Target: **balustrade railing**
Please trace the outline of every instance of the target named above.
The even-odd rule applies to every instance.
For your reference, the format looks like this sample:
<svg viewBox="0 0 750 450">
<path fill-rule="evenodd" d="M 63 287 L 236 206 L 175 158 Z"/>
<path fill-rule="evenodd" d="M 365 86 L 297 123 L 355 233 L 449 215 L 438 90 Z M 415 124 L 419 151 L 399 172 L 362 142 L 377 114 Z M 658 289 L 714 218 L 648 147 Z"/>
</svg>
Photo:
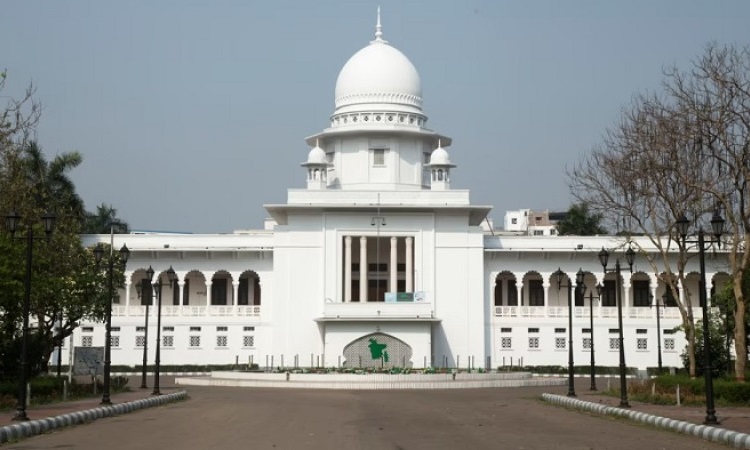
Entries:
<svg viewBox="0 0 750 450">
<path fill-rule="evenodd" d="M 162 317 L 204 317 L 208 316 L 229 317 L 233 316 L 244 317 L 259 317 L 261 314 L 261 305 L 207 305 L 162 305 Z M 143 317 L 146 312 L 146 306 L 138 305 L 115 305 L 112 312 L 112 316 L 125 317 L 129 316 L 134 317 L 138 316 Z M 157 308 L 151 305 L 148 310 L 149 316 L 155 317 L 157 313 Z"/>
<path fill-rule="evenodd" d="M 494 315 L 497 317 L 536 317 L 567 318 L 569 313 L 567 306 L 494 306 Z M 657 312 L 654 308 L 648 307 L 629 307 L 624 309 L 624 316 L 633 319 L 655 319 Z M 594 306 L 593 311 L 593 318 L 617 319 L 617 308 L 613 306 Z M 675 307 L 669 307 L 667 308 L 659 308 L 660 317 L 664 319 L 681 319 L 679 308 Z M 574 317 L 579 318 L 588 318 L 591 314 L 588 306 L 576 306 L 574 309 Z M 694 310 L 694 316 L 700 314 L 700 308 L 695 307 Z M 713 308 L 715 314 L 718 314 L 718 308 Z"/>
</svg>

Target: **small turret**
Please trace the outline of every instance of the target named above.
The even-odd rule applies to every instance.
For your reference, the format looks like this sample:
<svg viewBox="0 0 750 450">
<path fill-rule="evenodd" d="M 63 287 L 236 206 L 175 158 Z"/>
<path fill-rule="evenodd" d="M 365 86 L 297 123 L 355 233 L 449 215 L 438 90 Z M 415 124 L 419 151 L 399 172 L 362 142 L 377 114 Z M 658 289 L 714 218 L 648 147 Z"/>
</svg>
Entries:
<svg viewBox="0 0 750 450">
<path fill-rule="evenodd" d="M 325 190 L 327 187 L 327 178 L 328 166 L 329 166 L 325 152 L 319 145 L 319 143 L 316 139 L 316 146 L 309 151 L 307 162 L 300 164 L 307 169 L 307 190 Z"/>
<path fill-rule="evenodd" d="M 442 148 L 440 139 L 438 142 L 438 146 L 431 154 L 429 164 L 425 165 L 429 168 L 431 176 L 431 190 L 450 190 L 450 169 L 456 167 L 456 166 L 450 162 L 448 151 Z"/>
</svg>

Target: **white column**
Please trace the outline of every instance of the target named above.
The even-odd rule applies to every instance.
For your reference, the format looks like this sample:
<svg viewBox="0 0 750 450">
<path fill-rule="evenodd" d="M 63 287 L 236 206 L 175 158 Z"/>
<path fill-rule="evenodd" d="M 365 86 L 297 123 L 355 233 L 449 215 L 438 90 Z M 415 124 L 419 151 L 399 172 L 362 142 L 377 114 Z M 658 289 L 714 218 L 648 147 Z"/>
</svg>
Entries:
<svg viewBox="0 0 750 450">
<path fill-rule="evenodd" d="M 344 302 L 351 302 L 351 286 L 352 274 L 351 270 L 352 260 L 352 237 L 347 235 L 344 239 L 345 246 L 344 265 Z"/>
<path fill-rule="evenodd" d="M 360 239 L 360 283 L 359 287 L 360 293 L 360 302 L 367 302 L 367 290 L 368 286 L 367 273 L 367 238 L 363 235 Z"/>
<path fill-rule="evenodd" d="M 623 296 L 623 308 L 628 308 L 631 306 L 632 302 L 630 299 L 631 283 L 630 279 L 626 280 L 623 280 L 623 291 L 624 289 Z"/>
<path fill-rule="evenodd" d="M 238 298 L 240 282 L 238 280 L 232 282 L 233 290 L 233 294 L 232 305 L 237 307 L 238 303 Z"/>
<path fill-rule="evenodd" d="M 212 280 L 210 280 L 205 282 L 206 292 L 206 306 L 209 307 L 211 306 L 211 292 Z"/>
<path fill-rule="evenodd" d="M 397 292 L 398 288 L 397 279 L 397 259 L 397 237 L 391 237 L 390 256 L 390 275 L 389 292 Z"/>
<path fill-rule="evenodd" d="M 653 304 L 651 305 L 655 311 L 654 314 L 654 318 L 656 318 L 656 314 L 659 314 L 660 309 L 661 303 L 657 297 L 656 294 L 657 289 L 657 285 L 656 284 L 652 284 L 654 287 L 650 289 L 650 294 L 653 301 Z"/>
<path fill-rule="evenodd" d="M 516 277 L 517 305 L 519 306 L 524 306 L 523 291 L 523 274 L 514 274 Z"/>
<path fill-rule="evenodd" d="M 128 275 L 127 277 L 126 275 L 125 288 L 125 315 L 129 315 L 130 305 L 130 296 L 132 281 L 131 276 L 133 275 Z"/>
<path fill-rule="evenodd" d="M 406 283 L 405 292 L 413 292 L 414 290 L 413 258 L 412 246 L 413 244 L 413 238 L 409 236 L 405 238 L 405 271 Z"/>
<path fill-rule="evenodd" d="M 544 303 L 544 307 L 549 307 L 551 304 L 549 296 L 550 296 L 550 283 L 545 280 L 543 280 Z M 565 292 L 562 288 L 558 291 L 558 295 L 563 293 Z M 563 300 L 565 301 L 565 305 L 567 305 L 567 297 Z M 559 304 L 556 306 L 560 306 Z"/>
<path fill-rule="evenodd" d="M 183 279 L 179 279 L 177 285 L 178 283 L 179 295 L 179 305 L 180 307 L 184 306 L 184 288 L 186 283 Z"/>
</svg>

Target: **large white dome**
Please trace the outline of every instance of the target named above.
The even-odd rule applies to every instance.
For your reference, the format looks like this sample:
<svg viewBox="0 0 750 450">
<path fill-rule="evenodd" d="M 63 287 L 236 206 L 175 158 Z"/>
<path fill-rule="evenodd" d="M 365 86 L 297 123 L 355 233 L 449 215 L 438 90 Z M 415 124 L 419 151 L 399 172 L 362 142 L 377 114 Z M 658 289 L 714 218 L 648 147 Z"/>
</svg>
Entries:
<svg viewBox="0 0 750 450">
<path fill-rule="evenodd" d="M 336 84 L 335 95 L 335 104 L 337 112 L 340 108 L 355 105 L 366 105 L 372 107 L 378 104 L 388 105 L 391 109 L 395 106 L 399 106 L 398 110 L 421 112 L 422 99 L 421 84 L 421 79 L 415 67 L 405 55 L 381 38 L 382 33 L 378 22 L 376 37 L 367 47 L 360 50 L 349 59 L 340 71 Z"/>
</svg>

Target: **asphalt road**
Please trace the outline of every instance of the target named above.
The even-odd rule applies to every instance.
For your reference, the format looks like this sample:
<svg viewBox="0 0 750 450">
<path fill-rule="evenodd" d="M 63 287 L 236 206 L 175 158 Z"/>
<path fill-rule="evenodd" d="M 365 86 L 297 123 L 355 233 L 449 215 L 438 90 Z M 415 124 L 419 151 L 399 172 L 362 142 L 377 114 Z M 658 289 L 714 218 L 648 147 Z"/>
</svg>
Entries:
<svg viewBox="0 0 750 450">
<path fill-rule="evenodd" d="M 611 418 L 591 415 L 546 404 L 539 399 L 541 392 L 555 392 L 547 388 L 519 388 L 417 391 L 352 391 L 189 387 L 190 400 L 72 427 L 7 445 L 2 448 L 19 450 L 42 449 L 120 450 L 147 449 L 361 449 L 365 450 L 472 449 L 724 449 L 729 448 L 699 439 Z"/>
</svg>

